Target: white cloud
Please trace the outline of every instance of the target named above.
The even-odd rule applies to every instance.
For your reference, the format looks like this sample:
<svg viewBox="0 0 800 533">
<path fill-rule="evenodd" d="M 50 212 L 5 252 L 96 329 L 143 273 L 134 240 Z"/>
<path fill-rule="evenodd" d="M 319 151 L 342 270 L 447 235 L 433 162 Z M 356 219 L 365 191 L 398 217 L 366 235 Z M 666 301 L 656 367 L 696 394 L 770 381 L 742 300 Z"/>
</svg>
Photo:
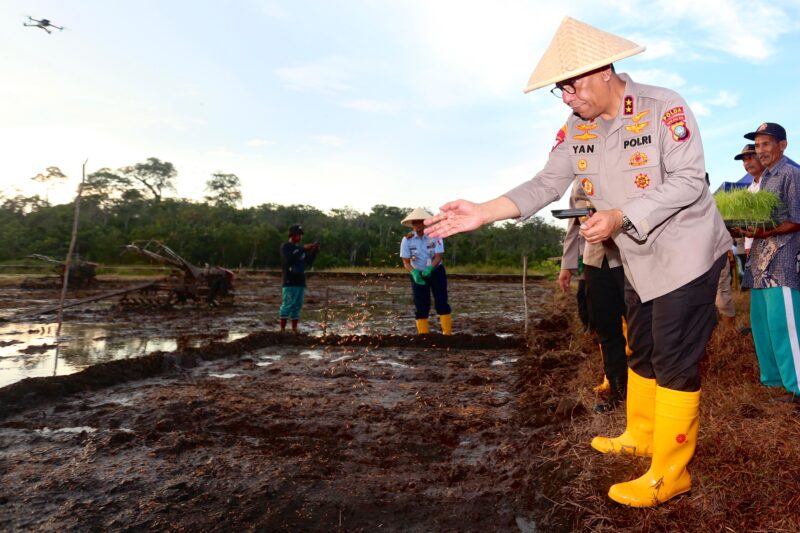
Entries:
<svg viewBox="0 0 800 533">
<path fill-rule="evenodd" d="M 636 69 L 631 71 L 631 76 L 634 82 L 655 85 L 676 89 L 685 85 L 685 79 L 678 74 L 660 69 Z"/>
<path fill-rule="evenodd" d="M 320 144 L 326 146 L 333 147 L 337 148 L 343 146 L 347 142 L 342 138 L 335 135 L 315 135 L 311 137 L 311 138 Z"/>
<path fill-rule="evenodd" d="M 646 42 L 646 51 L 640 55 L 634 56 L 640 61 L 650 61 L 674 55 L 675 53 L 675 43 L 673 40 L 661 39 L 656 39 L 643 37 L 640 39 L 635 37 L 633 40 L 638 43 L 642 42 Z"/>
<path fill-rule="evenodd" d="M 279 68 L 274 71 L 276 75 L 288 89 L 327 95 L 336 95 L 344 93 L 351 89 L 349 82 L 350 76 L 350 67 L 342 59 L 332 58 L 317 63 L 293 67 L 285 67 Z"/>
<path fill-rule="evenodd" d="M 264 139 L 257 138 L 253 139 L 247 141 L 246 146 L 251 147 L 258 147 L 271 146 L 276 144 L 275 141 Z"/>
<path fill-rule="evenodd" d="M 739 100 L 738 95 L 732 94 L 727 91 L 723 90 L 718 93 L 717 97 L 708 102 L 712 105 L 729 108 L 737 107 Z"/>
<path fill-rule="evenodd" d="M 713 49 L 725 52 L 739 58 L 752 61 L 764 61 L 775 53 L 776 43 L 780 36 L 791 31 L 790 18 L 773 2 L 754 0 L 749 1 L 737 0 L 707 0 L 700 2 L 693 0 L 659 0 L 665 19 L 679 21 L 684 18 L 686 23 L 702 29 L 704 33 L 703 44 Z"/>
<path fill-rule="evenodd" d="M 384 101 L 365 99 L 358 99 L 346 101 L 341 104 L 343 107 L 353 109 L 359 111 L 373 113 L 390 113 L 396 111 L 398 106 L 392 103 Z"/>
<path fill-rule="evenodd" d="M 259 2 L 260 11 L 266 16 L 284 22 L 293 21 L 294 17 L 282 6 L 276 2 L 270 1 L 262 1 Z"/>
<path fill-rule="evenodd" d="M 711 116 L 712 112 L 708 106 L 701 102 L 696 101 L 691 103 L 690 107 L 694 114 L 699 117 Z"/>
<path fill-rule="evenodd" d="M 434 2 L 420 0 L 405 4 L 411 19 L 409 32 L 418 37 L 410 42 L 417 47 L 412 82 L 415 90 L 430 104 L 443 107 L 456 105 L 486 96 L 505 99 L 521 94 L 527 80 L 563 17 L 563 8 L 515 0 L 493 3 L 485 3 L 454 0 L 438 0 Z"/>
<path fill-rule="evenodd" d="M 209 157 L 215 158 L 226 159 L 232 159 L 239 158 L 240 154 L 230 150 L 222 148 L 214 149 L 208 152 Z"/>
</svg>

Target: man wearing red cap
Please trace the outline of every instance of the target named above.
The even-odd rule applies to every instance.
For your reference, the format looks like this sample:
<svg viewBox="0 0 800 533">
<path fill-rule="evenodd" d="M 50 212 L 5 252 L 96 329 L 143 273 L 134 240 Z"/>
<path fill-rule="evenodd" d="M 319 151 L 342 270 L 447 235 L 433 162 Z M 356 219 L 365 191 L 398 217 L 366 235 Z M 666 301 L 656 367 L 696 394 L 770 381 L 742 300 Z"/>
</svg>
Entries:
<svg viewBox="0 0 800 533">
<path fill-rule="evenodd" d="M 759 228 L 744 233 L 754 239 L 743 284 L 751 289 L 751 326 L 760 369 L 760 381 L 767 386 L 782 386 L 792 394 L 790 400 L 796 400 L 800 392 L 800 245 L 800 170 L 790 164 L 784 154 L 787 145 L 786 130 L 777 123 L 764 123 L 744 137 L 755 141 L 755 152 L 764 169 L 761 178 L 760 190 L 773 192 L 779 198 L 779 205 L 772 215 L 777 227 L 767 229 Z"/>
<path fill-rule="evenodd" d="M 479 204 L 460 200 L 442 205 L 441 213 L 425 221 L 430 234 L 443 237 L 506 218 L 527 218 L 560 197 L 576 179 L 598 211 L 580 226 L 586 243 L 601 243 L 611 237 L 620 250 L 624 267 L 629 346 L 632 350 L 628 370 L 626 430 L 616 438 L 596 437 L 591 446 L 602 453 L 652 456 L 650 468 L 641 478 L 611 486 L 608 495 L 616 502 L 637 507 L 652 507 L 692 488 L 687 466 L 694 454 L 698 436 L 700 391 L 699 363 L 717 320 L 714 304 L 717 285 L 731 240 L 706 183 L 703 148 L 697 124 L 687 103 L 672 90 L 635 83 L 628 75 L 616 73 L 612 63 L 645 50 L 636 44 L 566 17 L 531 77 L 525 92 L 555 83 L 551 91 L 572 110 L 543 169 L 534 178 L 494 200 Z"/>
</svg>

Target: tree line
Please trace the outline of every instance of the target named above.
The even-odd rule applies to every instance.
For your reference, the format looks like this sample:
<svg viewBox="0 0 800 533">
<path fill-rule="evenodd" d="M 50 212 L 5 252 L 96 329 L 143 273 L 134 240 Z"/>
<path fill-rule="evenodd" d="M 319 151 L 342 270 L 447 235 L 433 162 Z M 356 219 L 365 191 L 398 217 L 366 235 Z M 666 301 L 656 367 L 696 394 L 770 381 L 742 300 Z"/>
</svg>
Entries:
<svg viewBox="0 0 800 533">
<path fill-rule="evenodd" d="M 167 196 L 175 187 L 176 170 L 171 163 L 150 157 L 146 162 L 113 170 L 104 168 L 87 176 L 82 195 L 76 252 L 81 259 L 106 264 L 125 264 L 141 262 L 142 258 L 123 254 L 124 246 L 135 241 L 159 240 L 193 264 L 211 264 L 234 268 L 276 268 L 280 267 L 279 246 L 286 240 L 288 227 L 296 222 L 304 225 L 304 242 L 320 242 L 322 247 L 315 264 L 315 268 L 354 267 L 399 267 L 399 242 L 410 230 L 399 223 L 412 208 L 376 205 L 367 214 L 346 207 L 325 212 L 311 206 L 267 203 L 254 207 L 240 207 L 242 198 L 239 178 L 233 174 L 214 172 L 206 183 L 206 195 L 202 202 Z M 521 224 L 509 223 L 492 225 L 470 233 L 451 237 L 446 240 L 446 263 L 450 266 L 518 266 L 524 254 L 534 263 L 560 254 L 564 231 L 536 217 Z M 0 261 L 18 260 L 34 253 L 63 258 L 67 252 L 73 217 L 73 204 L 51 205 L 46 197 L 18 195 L 12 197 L 0 195 Z M 31 179 L 46 186 L 66 178 L 57 167 L 50 167 Z"/>
</svg>

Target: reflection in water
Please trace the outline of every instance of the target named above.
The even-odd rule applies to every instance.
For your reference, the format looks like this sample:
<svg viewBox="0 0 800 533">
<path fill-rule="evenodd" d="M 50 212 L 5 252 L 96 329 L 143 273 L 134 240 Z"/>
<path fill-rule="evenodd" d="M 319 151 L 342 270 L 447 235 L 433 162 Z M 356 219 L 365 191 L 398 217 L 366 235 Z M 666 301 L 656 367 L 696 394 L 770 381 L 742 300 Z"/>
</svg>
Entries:
<svg viewBox="0 0 800 533">
<path fill-rule="evenodd" d="M 302 357 L 306 357 L 313 360 L 319 360 L 324 359 L 322 355 L 323 351 L 318 349 L 310 349 L 301 351 L 299 355 Z"/>
<path fill-rule="evenodd" d="M 225 333 L 211 338 L 207 335 L 183 335 L 177 338 L 142 335 L 133 337 L 129 333 L 116 335 L 114 328 L 83 324 L 63 324 L 59 347 L 58 362 L 56 366 L 56 324 L 13 323 L 0 325 L 0 387 L 31 377 L 52 376 L 55 370 L 58 375 L 65 375 L 77 372 L 92 365 L 113 360 L 142 356 L 155 351 L 173 351 L 179 348 L 200 346 L 212 340 L 230 341 L 246 336 L 246 332 Z"/>
</svg>

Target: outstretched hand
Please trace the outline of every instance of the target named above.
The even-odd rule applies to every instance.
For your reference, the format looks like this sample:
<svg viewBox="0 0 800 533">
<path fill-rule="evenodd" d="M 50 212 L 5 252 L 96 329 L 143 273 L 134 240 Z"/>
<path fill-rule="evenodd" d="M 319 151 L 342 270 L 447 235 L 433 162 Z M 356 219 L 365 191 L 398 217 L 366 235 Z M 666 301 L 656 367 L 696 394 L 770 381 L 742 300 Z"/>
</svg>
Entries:
<svg viewBox="0 0 800 533">
<path fill-rule="evenodd" d="M 480 227 L 484 222 L 484 218 L 479 205 L 465 200 L 459 200 L 447 203 L 440 208 L 440 213 L 424 221 L 425 227 L 425 233 L 433 238 L 444 238 L 455 234 L 474 230 Z"/>
</svg>

